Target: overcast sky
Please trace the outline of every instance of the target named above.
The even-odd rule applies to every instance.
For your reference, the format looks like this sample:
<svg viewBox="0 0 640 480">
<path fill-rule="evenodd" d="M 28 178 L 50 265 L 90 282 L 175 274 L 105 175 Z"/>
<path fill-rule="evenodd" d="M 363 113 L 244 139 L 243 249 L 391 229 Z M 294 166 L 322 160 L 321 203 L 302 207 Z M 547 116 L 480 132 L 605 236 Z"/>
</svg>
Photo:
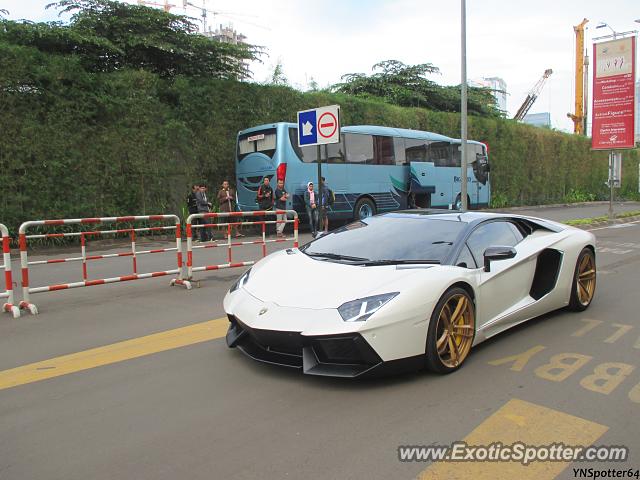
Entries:
<svg viewBox="0 0 640 480">
<path fill-rule="evenodd" d="M 254 80 L 264 82 L 280 59 L 290 84 L 305 90 L 312 76 L 321 87 L 339 82 L 342 74 L 357 72 L 370 73 L 372 65 L 382 60 L 395 59 L 408 64 L 431 63 L 440 68 L 442 75 L 433 75 L 433 80 L 443 84 L 459 84 L 461 72 L 460 59 L 460 0 L 326 0 L 319 2 L 296 0 L 205 0 L 208 9 L 229 14 L 209 18 L 209 24 L 230 23 L 252 43 L 266 47 L 269 56 L 253 66 Z M 608 28 L 594 29 L 599 22 L 605 22 L 618 32 L 639 29 L 640 0 L 467 0 L 467 70 L 469 79 L 498 76 L 506 80 L 508 95 L 507 106 L 510 116 L 514 114 L 531 88 L 548 67 L 554 71 L 530 113 L 551 111 L 552 127 L 572 131 L 572 123 L 565 114 L 573 110 L 575 36 L 572 27 L 587 17 L 586 43 L 591 57 L 591 38 L 611 33 Z M 0 0 L 0 7 L 10 11 L 9 19 L 24 18 L 35 21 L 47 21 L 57 18 L 54 10 L 44 7 L 53 0 Z M 169 0 L 175 13 L 184 13 L 181 0 Z M 198 17 L 199 11 L 190 7 L 186 13 Z M 193 4 L 202 5 L 203 0 L 190 0 Z"/>
</svg>

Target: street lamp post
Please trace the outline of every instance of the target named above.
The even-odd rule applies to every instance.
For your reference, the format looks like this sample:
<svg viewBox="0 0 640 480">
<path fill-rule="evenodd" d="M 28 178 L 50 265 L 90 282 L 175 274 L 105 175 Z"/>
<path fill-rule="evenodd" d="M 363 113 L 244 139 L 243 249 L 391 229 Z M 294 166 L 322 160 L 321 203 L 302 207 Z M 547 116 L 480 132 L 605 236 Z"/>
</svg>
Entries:
<svg viewBox="0 0 640 480">
<path fill-rule="evenodd" d="M 466 59 L 466 0 L 461 0 L 461 91 L 461 178 L 461 211 L 466 211 L 468 207 L 467 202 L 467 82 Z"/>
</svg>

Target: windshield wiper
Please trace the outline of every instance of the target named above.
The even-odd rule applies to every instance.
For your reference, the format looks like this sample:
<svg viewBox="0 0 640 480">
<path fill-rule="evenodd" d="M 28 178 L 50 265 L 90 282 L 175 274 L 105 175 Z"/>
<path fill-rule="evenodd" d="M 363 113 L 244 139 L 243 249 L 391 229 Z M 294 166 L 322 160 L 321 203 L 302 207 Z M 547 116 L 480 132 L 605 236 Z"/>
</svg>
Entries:
<svg viewBox="0 0 640 480">
<path fill-rule="evenodd" d="M 313 253 L 305 253 L 311 257 L 315 257 L 331 259 L 335 260 L 358 261 L 358 262 L 365 261 L 370 261 L 366 258 L 344 255 L 326 252 L 315 252 Z"/>
<path fill-rule="evenodd" d="M 358 265 L 369 266 L 393 265 L 416 264 L 438 264 L 442 263 L 438 260 L 423 260 L 401 259 L 382 259 L 378 260 L 371 260 L 365 261 Z"/>
</svg>

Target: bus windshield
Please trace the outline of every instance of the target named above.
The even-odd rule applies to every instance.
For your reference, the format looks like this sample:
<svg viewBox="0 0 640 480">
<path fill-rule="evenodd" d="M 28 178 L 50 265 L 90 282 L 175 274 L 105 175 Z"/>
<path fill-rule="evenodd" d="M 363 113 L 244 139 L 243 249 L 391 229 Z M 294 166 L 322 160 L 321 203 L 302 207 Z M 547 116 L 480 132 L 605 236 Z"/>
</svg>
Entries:
<svg viewBox="0 0 640 480">
<path fill-rule="evenodd" d="M 276 150 L 277 136 L 276 129 L 264 129 L 266 130 L 261 130 L 239 135 L 237 147 L 237 155 L 238 161 L 242 161 L 249 153 L 259 152 L 264 154 L 272 158 Z"/>
</svg>

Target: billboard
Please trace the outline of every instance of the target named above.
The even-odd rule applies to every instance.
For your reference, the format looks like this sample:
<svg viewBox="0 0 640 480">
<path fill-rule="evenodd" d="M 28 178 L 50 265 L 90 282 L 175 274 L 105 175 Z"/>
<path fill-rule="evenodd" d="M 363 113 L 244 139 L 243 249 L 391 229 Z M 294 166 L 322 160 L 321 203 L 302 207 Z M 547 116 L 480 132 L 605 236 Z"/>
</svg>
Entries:
<svg viewBox="0 0 640 480">
<path fill-rule="evenodd" d="M 616 149 L 633 148 L 635 143 L 634 134 L 634 118 L 635 98 L 634 94 L 636 37 L 634 36 L 593 44 L 594 68 L 593 85 L 592 122 L 592 149 Z"/>
</svg>

